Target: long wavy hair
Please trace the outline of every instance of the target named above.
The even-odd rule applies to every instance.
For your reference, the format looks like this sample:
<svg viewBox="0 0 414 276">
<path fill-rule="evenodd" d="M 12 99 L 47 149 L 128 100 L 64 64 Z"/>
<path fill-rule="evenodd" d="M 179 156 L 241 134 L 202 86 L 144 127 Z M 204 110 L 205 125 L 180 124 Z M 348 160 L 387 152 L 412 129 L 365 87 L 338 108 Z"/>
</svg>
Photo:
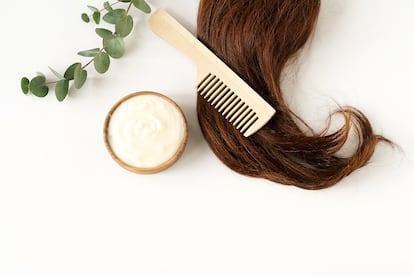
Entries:
<svg viewBox="0 0 414 276">
<path fill-rule="evenodd" d="M 243 175 L 263 178 L 282 184 L 293 185 L 306 189 L 322 189 L 333 185 L 357 169 L 367 164 L 373 153 L 378 142 L 383 141 L 390 142 L 385 138 L 375 134 L 367 118 L 357 109 L 350 107 L 341 107 L 335 112 L 344 115 L 344 125 L 333 133 L 328 132 L 329 125 L 325 130 L 316 133 L 287 106 L 283 98 L 281 88 L 281 74 L 286 64 L 306 43 L 314 30 L 320 8 L 320 0 L 201 0 L 198 15 L 198 37 L 203 42 L 236 72 L 256 91 L 277 110 L 276 115 L 260 130 L 248 138 L 244 137 L 207 102 L 199 96 L 197 102 L 198 120 L 205 139 L 218 158 L 231 169 Z M 349 138 L 352 129 L 356 134 L 355 151 L 349 156 L 345 157 L 337 155 Z"/>
</svg>

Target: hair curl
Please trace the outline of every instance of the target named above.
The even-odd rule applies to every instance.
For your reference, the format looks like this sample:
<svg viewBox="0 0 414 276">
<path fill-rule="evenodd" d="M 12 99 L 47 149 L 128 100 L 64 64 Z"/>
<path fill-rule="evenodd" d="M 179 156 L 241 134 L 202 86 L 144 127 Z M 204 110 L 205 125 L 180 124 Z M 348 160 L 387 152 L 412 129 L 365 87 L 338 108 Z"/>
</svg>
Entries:
<svg viewBox="0 0 414 276">
<path fill-rule="evenodd" d="M 342 107 L 336 112 L 344 116 L 344 125 L 334 133 L 328 133 L 327 128 L 319 133 L 303 130 L 300 126 L 304 121 L 294 114 L 284 101 L 281 90 L 281 74 L 286 64 L 305 44 L 313 33 L 320 9 L 320 0 L 201 0 L 198 15 L 198 37 L 203 42 L 236 72 L 256 91 L 277 110 L 276 114 L 261 130 L 246 139 L 208 103 L 199 96 L 197 100 L 198 119 L 203 135 L 216 156 L 230 168 L 238 173 L 249 176 L 263 178 L 282 184 L 292 185 L 306 189 L 322 189 L 333 185 L 357 169 L 367 164 L 379 141 L 389 141 L 385 138 L 375 134 L 367 118 L 357 109 L 350 107 Z M 338 153 L 348 139 L 351 129 L 354 129 L 357 137 L 356 148 L 352 155 L 347 157 L 340 157 Z"/>
</svg>

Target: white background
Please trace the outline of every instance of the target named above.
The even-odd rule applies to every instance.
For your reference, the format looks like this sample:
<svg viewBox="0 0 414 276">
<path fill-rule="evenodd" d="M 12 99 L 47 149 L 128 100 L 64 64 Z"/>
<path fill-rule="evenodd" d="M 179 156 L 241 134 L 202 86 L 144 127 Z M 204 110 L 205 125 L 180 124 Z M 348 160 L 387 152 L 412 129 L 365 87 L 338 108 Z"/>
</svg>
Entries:
<svg viewBox="0 0 414 276">
<path fill-rule="evenodd" d="M 73 91 L 65 103 L 58 103 L 52 93 L 44 100 L 20 93 L 20 78 L 24 75 L 32 77 L 39 71 L 46 72 L 49 65 L 62 72 L 71 63 L 86 60 L 76 55 L 77 51 L 98 47 L 100 42 L 94 32 L 94 26 L 81 22 L 80 13 L 87 11 L 86 4 L 101 5 L 102 1 L 38 1 L 9 1 L 3 5 L 0 20 L 1 27 L 0 158 L 0 275 L 78 276 L 143 275 L 414 275 L 414 187 L 413 168 L 414 148 L 413 105 L 414 83 L 414 2 L 410 0 L 324 0 L 314 39 L 297 61 L 290 66 L 283 83 L 285 96 L 290 105 L 313 126 L 321 127 L 329 111 L 335 108 L 336 103 L 358 107 L 369 117 L 376 131 L 395 141 L 402 150 L 381 145 L 367 167 L 362 168 L 333 187 L 322 191 L 308 191 L 234 174 L 211 153 L 200 132 L 195 111 L 195 68 L 189 60 L 150 32 L 145 23 L 148 17 L 133 11 L 137 24 L 133 33 L 127 40 L 127 53 L 124 58 L 114 61 L 108 73 L 100 75 L 91 70 L 88 82 L 81 91 Z M 102 126 L 106 114 L 116 101 L 127 94 L 143 90 L 152 90 L 164 93 L 176 101 L 184 110 L 190 125 L 189 143 L 181 159 L 170 169 L 160 174 L 148 176 L 135 175 L 119 167 L 106 152 L 102 137 Z M 152 7 L 165 7 L 195 34 L 198 0 L 151 0 Z"/>
</svg>

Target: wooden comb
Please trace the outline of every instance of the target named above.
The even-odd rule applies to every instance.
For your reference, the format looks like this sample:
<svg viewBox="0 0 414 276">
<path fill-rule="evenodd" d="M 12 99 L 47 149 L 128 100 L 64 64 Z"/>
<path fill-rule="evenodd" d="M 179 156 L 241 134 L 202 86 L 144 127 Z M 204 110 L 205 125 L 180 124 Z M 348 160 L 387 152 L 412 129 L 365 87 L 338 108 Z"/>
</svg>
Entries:
<svg viewBox="0 0 414 276">
<path fill-rule="evenodd" d="M 247 84 L 220 59 L 164 10 L 158 9 L 149 19 L 149 25 L 153 32 L 186 55 L 196 64 L 198 70 L 196 83 L 196 87 L 199 94 L 205 99 L 246 137 L 250 136 L 266 124 L 275 113 L 276 111 L 265 101 Z"/>
</svg>

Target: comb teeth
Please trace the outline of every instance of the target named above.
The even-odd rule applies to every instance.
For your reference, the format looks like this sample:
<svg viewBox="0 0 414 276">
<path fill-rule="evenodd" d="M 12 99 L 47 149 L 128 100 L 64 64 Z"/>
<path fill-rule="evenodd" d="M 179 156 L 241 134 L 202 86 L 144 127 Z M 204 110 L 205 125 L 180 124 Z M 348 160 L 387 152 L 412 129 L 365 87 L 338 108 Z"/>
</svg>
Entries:
<svg viewBox="0 0 414 276">
<path fill-rule="evenodd" d="M 255 111 L 241 99 L 226 85 L 216 75 L 208 74 L 197 86 L 198 93 L 205 99 L 220 113 L 243 134 L 259 119 Z"/>
</svg>

